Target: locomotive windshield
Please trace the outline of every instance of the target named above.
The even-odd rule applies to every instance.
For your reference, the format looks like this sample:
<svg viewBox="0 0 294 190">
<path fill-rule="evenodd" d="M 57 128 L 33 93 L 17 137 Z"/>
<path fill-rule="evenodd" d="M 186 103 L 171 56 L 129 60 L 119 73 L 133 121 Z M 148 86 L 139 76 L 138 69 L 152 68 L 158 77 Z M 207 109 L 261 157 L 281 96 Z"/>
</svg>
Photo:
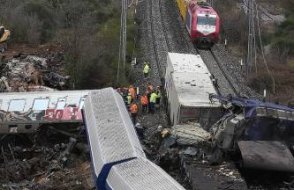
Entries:
<svg viewBox="0 0 294 190">
<path fill-rule="evenodd" d="M 215 17 L 203 16 L 198 16 L 197 24 L 200 25 L 212 25 L 212 26 L 216 25 L 216 19 Z"/>
</svg>

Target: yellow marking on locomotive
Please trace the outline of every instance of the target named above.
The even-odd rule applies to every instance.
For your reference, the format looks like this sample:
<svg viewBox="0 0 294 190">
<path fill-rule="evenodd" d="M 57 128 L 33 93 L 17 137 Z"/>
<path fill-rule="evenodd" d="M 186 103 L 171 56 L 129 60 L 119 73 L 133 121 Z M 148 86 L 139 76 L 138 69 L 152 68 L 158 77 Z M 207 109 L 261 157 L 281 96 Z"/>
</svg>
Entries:
<svg viewBox="0 0 294 190">
<path fill-rule="evenodd" d="M 184 22 L 185 22 L 186 18 L 187 10 L 187 8 L 189 4 L 190 0 L 175 0 L 177 1 L 178 9 L 179 7 L 180 14 Z"/>
</svg>

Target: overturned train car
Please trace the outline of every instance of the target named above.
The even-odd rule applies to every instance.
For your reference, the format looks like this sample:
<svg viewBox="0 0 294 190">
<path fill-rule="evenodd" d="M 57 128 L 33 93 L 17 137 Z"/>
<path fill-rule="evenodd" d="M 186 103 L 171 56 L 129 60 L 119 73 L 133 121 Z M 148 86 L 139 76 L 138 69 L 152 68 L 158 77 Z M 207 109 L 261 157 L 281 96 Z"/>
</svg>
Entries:
<svg viewBox="0 0 294 190">
<path fill-rule="evenodd" d="M 91 156 L 97 189 L 102 190 L 139 190 L 143 189 L 156 190 L 184 190 L 184 188 L 159 167 L 148 160 L 145 155 L 139 141 L 135 130 L 124 104 L 122 97 L 115 91 L 111 88 L 91 92 L 85 102 L 84 119 L 88 135 L 89 142 L 91 149 Z"/>
<path fill-rule="evenodd" d="M 167 58 L 167 62 L 165 78 L 165 87 L 167 99 L 167 111 L 172 124 L 175 125 L 191 121 L 199 123 L 206 129 L 218 120 L 223 114 L 221 106 L 219 102 L 211 102 L 209 98 L 209 93 L 217 93 L 217 89 L 211 79 L 211 75 L 200 55 L 173 53 L 168 53 Z"/>
</svg>

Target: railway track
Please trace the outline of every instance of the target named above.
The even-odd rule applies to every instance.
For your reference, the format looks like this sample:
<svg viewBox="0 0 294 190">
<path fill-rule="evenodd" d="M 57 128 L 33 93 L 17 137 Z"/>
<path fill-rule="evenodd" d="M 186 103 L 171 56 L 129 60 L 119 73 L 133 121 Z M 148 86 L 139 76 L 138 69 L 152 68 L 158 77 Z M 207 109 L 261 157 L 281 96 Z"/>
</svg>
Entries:
<svg viewBox="0 0 294 190">
<path fill-rule="evenodd" d="M 214 53 L 211 49 L 207 51 L 209 51 L 210 52 L 218 66 L 223 75 L 227 80 L 235 95 L 239 96 L 240 94 L 240 90 L 236 87 L 234 82 L 232 82 L 232 80 L 229 75 L 228 71 L 226 71 L 226 70 L 222 65 L 219 59 Z"/>
<path fill-rule="evenodd" d="M 235 95 L 239 95 L 240 91 L 229 76 L 228 72 L 226 70 L 220 62 L 220 61 L 217 57 L 212 51 L 200 50 L 195 47 L 191 41 L 189 37 L 184 24 L 183 24 L 178 12 L 177 11 L 171 12 L 169 11 L 173 5 L 175 10 L 176 8 L 172 1 L 159 0 L 157 1 L 151 1 L 158 6 L 160 7 L 155 10 L 160 11 L 160 15 L 159 19 L 161 22 L 161 26 L 162 28 L 161 33 L 165 35 L 164 42 L 167 46 L 167 51 L 182 53 L 200 54 L 210 71 L 217 79 L 219 84 L 219 91 L 221 95 L 226 95 L 230 94 Z M 152 14 L 153 14 L 154 10 L 150 10 Z M 153 33 L 154 39 L 156 39 L 155 35 Z M 176 24 L 175 20 L 179 21 Z"/>
<path fill-rule="evenodd" d="M 177 11 L 171 11 L 170 7 L 173 6 L 174 2 L 173 1 L 159 0 L 158 0 L 159 2 L 161 19 L 163 28 L 164 28 L 163 32 L 164 32 L 166 37 L 168 40 L 168 49 L 170 52 L 183 53 L 195 53 L 195 50 L 193 49 L 193 45 L 191 44 L 190 39 L 186 31 L 185 30 L 185 25 L 182 23 Z"/>
<path fill-rule="evenodd" d="M 151 3 L 150 4 L 150 10 L 149 8 L 150 14 L 150 23 L 152 38 L 153 47 L 155 55 L 156 63 L 158 70 L 159 76 L 161 80 L 161 85 L 164 85 L 164 77 L 165 71 L 166 61 L 165 57 L 170 48 L 167 37 L 165 36 L 167 35 L 162 23 L 162 18 L 160 12 L 160 4 L 159 6 L 160 1 L 154 1 L 152 0 L 147 2 Z"/>
<path fill-rule="evenodd" d="M 220 62 L 218 58 L 216 57 L 212 51 L 208 50 L 204 50 L 198 49 L 195 46 L 195 48 L 198 53 L 202 58 L 211 73 L 217 81 L 217 87 L 220 94 L 225 96 L 230 94 L 233 95 L 238 95 L 240 94 L 238 89 L 237 89 L 235 85 L 230 78 L 227 72 Z"/>
</svg>

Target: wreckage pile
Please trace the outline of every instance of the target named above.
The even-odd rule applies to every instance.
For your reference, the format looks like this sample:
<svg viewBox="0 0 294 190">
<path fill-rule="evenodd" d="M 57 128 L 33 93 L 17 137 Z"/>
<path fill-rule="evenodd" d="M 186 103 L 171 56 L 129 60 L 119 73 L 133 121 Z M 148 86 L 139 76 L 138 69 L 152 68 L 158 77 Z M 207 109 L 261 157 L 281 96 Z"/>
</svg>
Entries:
<svg viewBox="0 0 294 190">
<path fill-rule="evenodd" d="M 78 139 L 62 135 L 52 131 L 47 131 L 41 130 L 40 132 L 29 136 L 15 137 L 17 136 L 2 136 L 1 138 L 0 171 L 0 189 L 93 189 L 93 184 L 91 174 L 90 164 L 87 146 L 84 142 Z"/>
<path fill-rule="evenodd" d="M 19 58 L 14 58 L 6 62 L 2 63 L 1 68 L 0 89 L 1 92 L 13 92 L 36 91 L 53 91 L 49 88 L 63 89 L 67 88 L 67 83 L 69 79 L 69 76 L 64 76 L 54 71 L 58 69 L 49 64 L 46 58 L 42 58 L 37 56 L 27 55 L 29 56 L 19 56 Z"/>
<path fill-rule="evenodd" d="M 83 131 L 83 125 L 80 123 L 72 124 L 64 123 L 60 124 L 41 125 L 37 132 L 24 134 L 15 134 L 9 133 L 0 135 L 0 189 L 3 190 L 53 189 L 93 189 L 94 187 L 90 165 L 90 160 L 88 147 L 86 139 L 86 135 Z M 17 55 L 10 59 L 2 59 L 0 67 L 1 72 L 0 81 L 0 92 L 48 91 L 68 89 L 69 76 L 64 76 L 61 71 L 63 66 L 62 63 L 63 56 L 59 53 L 50 53 L 51 55 L 46 54 L 46 58 L 33 55 Z"/>
</svg>

